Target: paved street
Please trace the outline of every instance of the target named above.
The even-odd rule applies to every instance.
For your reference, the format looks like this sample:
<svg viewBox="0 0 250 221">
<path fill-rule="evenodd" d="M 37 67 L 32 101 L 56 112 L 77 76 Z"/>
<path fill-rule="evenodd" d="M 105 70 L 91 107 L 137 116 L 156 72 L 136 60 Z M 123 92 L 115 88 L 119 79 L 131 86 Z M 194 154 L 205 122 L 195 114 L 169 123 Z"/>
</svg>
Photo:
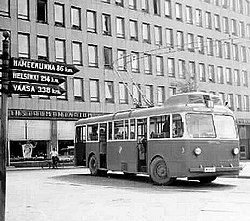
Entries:
<svg viewBox="0 0 250 221">
<path fill-rule="evenodd" d="M 182 180 L 177 181 L 173 186 L 155 186 L 150 183 L 148 177 L 142 176 L 127 178 L 119 174 L 112 174 L 108 177 L 94 177 L 90 176 L 87 169 L 83 168 L 73 168 L 71 169 L 60 169 L 56 170 L 48 169 L 19 170 L 7 171 L 7 202 L 6 221 L 18 221 L 22 220 L 43 221 L 126 221 L 151 221 L 159 220 L 178 221 L 182 220 L 186 221 L 205 221 L 209 220 L 217 221 L 232 220 L 242 221 L 249 220 L 250 196 L 250 184 L 249 179 L 231 178 L 218 178 L 214 183 L 203 185 L 198 182 Z"/>
</svg>

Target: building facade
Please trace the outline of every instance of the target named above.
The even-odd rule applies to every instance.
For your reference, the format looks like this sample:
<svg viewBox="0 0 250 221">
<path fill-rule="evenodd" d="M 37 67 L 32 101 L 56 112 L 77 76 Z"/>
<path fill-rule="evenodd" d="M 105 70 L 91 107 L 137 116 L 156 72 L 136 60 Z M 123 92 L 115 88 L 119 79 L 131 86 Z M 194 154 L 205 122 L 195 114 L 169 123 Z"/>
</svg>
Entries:
<svg viewBox="0 0 250 221">
<path fill-rule="evenodd" d="M 32 156 L 39 156 L 49 153 L 51 146 L 57 147 L 59 151 L 68 146 L 72 146 L 74 142 L 74 124 L 77 119 L 93 115 L 108 113 L 133 107 L 135 103 L 144 105 L 149 104 L 162 105 L 165 99 L 179 91 L 183 86 L 191 84 L 194 89 L 219 95 L 236 114 L 241 142 L 241 158 L 250 158 L 250 119 L 249 100 L 250 92 L 249 88 L 250 52 L 250 0 L 89 0 L 2 0 L 0 7 L 0 32 L 7 30 L 11 35 L 11 56 L 71 64 L 75 65 L 79 70 L 75 75 L 71 76 L 64 75 L 66 82 L 60 85 L 67 92 L 60 96 L 54 96 L 14 94 L 9 98 L 9 123 L 8 127 L 9 153 L 12 159 L 22 156 L 22 145 L 30 139 L 35 147 Z M 0 54 L 3 49 L 0 45 Z"/>
</svg>

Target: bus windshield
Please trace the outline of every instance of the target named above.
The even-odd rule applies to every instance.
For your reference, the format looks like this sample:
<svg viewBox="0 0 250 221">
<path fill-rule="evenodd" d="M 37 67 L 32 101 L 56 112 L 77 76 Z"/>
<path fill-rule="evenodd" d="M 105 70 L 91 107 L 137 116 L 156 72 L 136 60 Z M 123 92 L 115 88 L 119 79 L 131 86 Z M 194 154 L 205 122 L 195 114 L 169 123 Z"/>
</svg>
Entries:
<svg viewBox="0 0 250 221">
<path fill-rule="evenodd" d="M 186 116 L 187 126 L 187 130 L 190 137 L 195 138 L 214 138 L 216 137 L 215 132 L 212 115 L 210 114 L 187 114 Z"/>
<path fill-rule="evenodd" d="M 235 123 L 233 117 L 229 116 L 217 115 L 215 115 L 214 119 L 217 136 L 220 138 L 227 139 L 233 139 L 237 138 L 236 128 L 235 127 Z"/>
</svg>

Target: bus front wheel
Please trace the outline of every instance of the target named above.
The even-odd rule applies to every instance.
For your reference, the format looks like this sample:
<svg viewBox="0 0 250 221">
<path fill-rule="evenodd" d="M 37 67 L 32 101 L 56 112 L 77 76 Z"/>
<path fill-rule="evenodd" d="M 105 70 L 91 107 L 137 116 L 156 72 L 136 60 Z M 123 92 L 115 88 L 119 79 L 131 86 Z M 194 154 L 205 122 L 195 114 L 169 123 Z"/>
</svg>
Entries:
<svg viewBox="0 0 250 221">
<path fill-rule="evenodd" d="M 91 175 L 92 175 L 96 176 L 98 173 L 98 163 L 97 159 L 95 155 L 92 155 L 89 160 L 89 163 L 88 164 Z"/>
<path fill-rule="evenodd" d="M 150 165 L 150 177 L 153 182 L 158 185 L 168 185 L 172 184 L 175 179 L 170 177 L 169 178 L 169 173 L 168 168 L 165 162 L 162 158 L 158 157 L 154 159 Z"/>
</svg>

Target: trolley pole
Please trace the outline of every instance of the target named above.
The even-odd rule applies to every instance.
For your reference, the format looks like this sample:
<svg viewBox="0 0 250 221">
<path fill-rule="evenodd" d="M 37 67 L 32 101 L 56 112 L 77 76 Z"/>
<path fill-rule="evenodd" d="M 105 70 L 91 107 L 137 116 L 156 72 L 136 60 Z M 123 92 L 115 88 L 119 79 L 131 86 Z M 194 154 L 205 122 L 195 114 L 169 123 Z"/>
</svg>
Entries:
<svg viewBox="0 0 250 221">
<path fill-rule="evenodd" d="M 2 64 L 2 86 L 1 93 L 2 91 L 1 102 L 1 127 L 0 148 L 0 219 L 1 221 L 5 221 L 5 216 L 6 194 L 6 161 L 7 155 L 6 157 L 7 149 L 7 132 L 8 110 L 8 83 L 9 61 L 9 40 L 10 34 L 6 30 L 3 34 L 4 39 L 2 43 L 3 43 Z"/>
</svg>

